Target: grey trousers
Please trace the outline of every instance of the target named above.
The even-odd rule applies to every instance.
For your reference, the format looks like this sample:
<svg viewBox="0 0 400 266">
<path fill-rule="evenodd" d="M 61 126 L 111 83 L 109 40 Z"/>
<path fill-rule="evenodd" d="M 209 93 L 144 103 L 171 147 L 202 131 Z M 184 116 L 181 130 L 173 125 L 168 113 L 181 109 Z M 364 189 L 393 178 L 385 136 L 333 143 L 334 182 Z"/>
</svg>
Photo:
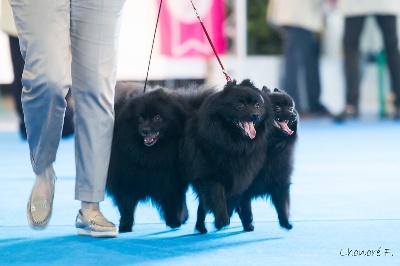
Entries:
<svg viewBox="0 0 400 266">
<path fill-rule="evenodd" d="M 104 193 L 109 161 L 114 121 L 114 89 L 116 81 L 117 49 L 123 7 L 125 0 L 10 0 L 19 37 L 21 52 L 25 62 L 22 78 L 22 102 L 32 165 L 34 173 L 39 174 L 55 161 L 61 135 L 66 104 L 65 97 L 70 87 L 74 101 L 75 113 L 75 141 L 76 183 L 75 198 L 82 201 L 99 202 L 104 200 Z"/>
</svg>

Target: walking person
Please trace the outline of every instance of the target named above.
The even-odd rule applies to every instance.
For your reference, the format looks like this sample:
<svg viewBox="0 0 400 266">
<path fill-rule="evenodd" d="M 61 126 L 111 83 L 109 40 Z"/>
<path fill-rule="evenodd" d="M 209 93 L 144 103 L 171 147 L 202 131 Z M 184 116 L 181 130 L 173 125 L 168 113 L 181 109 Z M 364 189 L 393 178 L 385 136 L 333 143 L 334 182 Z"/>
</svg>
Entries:
<svg viewBox="0 0 400 266">
<path fill-rule="evenodd" d="M 320 56 L 320 44 L 319 35 L 323 29 L 323 6 L 321 1 L 309 0 L 270 0 L 267 9 L 267 20 L 283 32 L 283 43 L 284 67 L 282 83 L 282 88 L 293 98 L 296 103 L 296 109 L 301 113 L 314 116 L 329 115 L 328 111 L 322 103 L 320 98 L 321 94 L 320 66 L 319 62 Z M 308 109 L 306 102 L 302 102 L 301 94 L 305 94 L 308 104 Z M 305 86 L 301 86 L 299 82 L 302 78 L 305 82 Z"/>
<path fill-rule="evenodd" d="M 114 120 L 114 89 L 116 81 L 117 55 L 118 39 L 122 15 L 122 11 L 125 0 L 61 0 L 57 1 L 47 0 L 10 0 L 18 35 L 21 52 L 25 62 L 22 78 L 22 103 L 32 166 L 36 179 L 27 206 L 27 216 L 30 226 L 35 229 L 44 229 L 48 225 L 52 212 L 56 177 L 53 167 L 61 135 L 66 106 L 65 98 L 70 87 L 74 101 L 76 181 L 75 199 L 81 201 L 81 207 L 76 218 L 76 226 L 78 234 L 96 237 L 116 237 L 118 233 L 117 227 L 105 219 L 99 209 L 99 202 L 104 201 L 104 193 L 110 153 Z"/>
<path fill-rule="evenodd" d="M 395 107 L 394 119 L 400 119 L 400 57 L 398 44 L 397 23 L 397 17 L 400 13 L 400 1 L 386 0 L 337 0 L 337 6 L 339 11 L 344 15 L 345 19 L 343 44 L 344 50 L 344 59 L 346 95 L 345 101 L 346 105 L 344 110 L 340 114 L 335 117 L 335 121 L 342 122 L 350 118 L 357 118 L 359 114 L 360 82 L 360 37 L 365 21 L 368 16 L 373 16 L 376 20 L 383 37 L 383 41 L 389 70 L 391 89 L 395 97 L 394 103 Z"/>
</svg>

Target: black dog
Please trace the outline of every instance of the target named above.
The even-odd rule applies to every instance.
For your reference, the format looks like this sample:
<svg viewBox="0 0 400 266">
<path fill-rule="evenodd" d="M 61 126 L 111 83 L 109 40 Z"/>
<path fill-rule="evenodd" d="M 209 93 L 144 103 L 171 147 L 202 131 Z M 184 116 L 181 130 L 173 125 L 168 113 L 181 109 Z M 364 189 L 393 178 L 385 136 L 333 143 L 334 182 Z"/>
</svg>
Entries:
<svg viewBox="0 0 400 266">
<path fill-rule="evenodd" d="M 222 91 L 215 92 L 206 98 L 196 114 L 188 122 L 186 126 L 181 157 L 185 167 L 185 171 L 199 199 L 196 228 L 201 233 L 206 233 L 205 218 L 208 212 L 213 212 L 215 219 L 215 227 L 219 230 L 230 223 L 230 217 L 238 204 L 242 193 L 249 187 L 256 175 L 260 170 L 264 161 L 267 136 L 273 123 L 273 115 L 272 106 L 268 98 L 263 98 L 259 90 L 248 80 L 244 80 L 240 85 L 235 82 L 228 82 Z"/>
<path fill-rule="evenodd" d="M 267 143 L 266 154 L 266 163 L 247 191 L 244 193 L 237 211 L 245 231 L 254 231 L 254 226 L 252 225 L 253 217 L 251 206 L 251 200 L 258 197 L 270 196 L 277 212 L 280 226 L 290 230 L 293 226 L 288 222 L 290 205 L 290 188 L 294 162 L 294 150 L 297 137 L 298 117 L 293 99 L 286 93 L 277 89 L 272 92 L 263 86 L 263 92 L 271 101 L 274 106 L 275 113 L 274 126 L 273 132 Z"/>
<path fill-rule="evenodd" d="M 119 227 L 119 232 L 131 232 L 133 227 L 135 210 L 138 203 L 151 199 L 154 206 L 158 208 L 161 216 L 169 227 L 176 228 L 185 223 L 188 217 L 188 212 L 186 204 L 186 194 L 188 183 L 181 174 L 179 167 L 178 145 L 183 135 L 186 116 L 185 108 L 173 93 L 168 93 L 163 89 L 150 89 L 147 93 L 142 93 L 143 87 L 134 83 L 118 84 L 116 88 L 115 117 L 115 122 L 111 156 L 106 187 L 107 194 L 111 196 L 121 215 Z"/>
</svg>

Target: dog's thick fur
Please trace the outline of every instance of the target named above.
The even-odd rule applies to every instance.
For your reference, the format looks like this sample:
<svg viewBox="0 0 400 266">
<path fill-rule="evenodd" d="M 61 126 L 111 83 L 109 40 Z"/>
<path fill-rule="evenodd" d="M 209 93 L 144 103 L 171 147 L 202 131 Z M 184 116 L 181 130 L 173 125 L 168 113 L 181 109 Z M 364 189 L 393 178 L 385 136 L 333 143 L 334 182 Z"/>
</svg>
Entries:
<svg viewBox="0 0 400 266">
<path fill-rule="evenodd" d="M 261 168 L 265 158 L 265 148 L 268 134 L 273 123 L 273 109 L 268 97 L 263 98 L 259 90 L 248 80 L 239 83 L 228 81 L 223 90 L 214 93 L 207 97 L 196 114 L 188 122 L 186 126 L 181 157 L 185 167 L 184 171 L 188 177 L 199 200 L 197 215 L 196 229 L 201 233 L 206 233 L 205 218 L 208 212 L 213 213 L 215 218 L 215 226 L 218 230 L 230 224 L 230 217 L 234 209 L 239 203 L 241 195 L 250 185 Z"/>
<path fill-rule="evenodd" d="M 292 98 L 283 91 L 276 89 L 272 92 L 265 87 L 263 89 L 264 96 L 270 99 L 274 107 L 275 118 L 273 131 L 267 143 L 266 154 L 266 163 L 247 191 L 244 193 L 237 211 L 240 217 L 243 227 L 245 231 L 254 231 L 254 226 L 252 225 L 253 217 L 251 206 L 251 200 L 258 197 L 270 196 L 278 215 L 279 225 L 289 230 L 293 227 L 289 222 L 291 176 L 293 171 L 295 145 L 297 137 L 298 123 L 298 115 L 295 109 L 295 104 Z"/>
<path fill-rule="evenodd" d="M 181 174 L 179 167 L 178 145 L 183 135 L 186 118 L 185 108 L 175 94 L 167 92 L 163 88 L 151 89 L 146 93 L 142 93 L 143 87 L 137 84 L 121 83 L 116 86 L 115 122 L 110 163 L 106 187 L 106 191 L 117 206 L 121 215 L 119 227 L 119 232 L 131 232 L 133 227 L 135 210 L 139 203 L 150 199 L 154 206 L 158 208 L 161 216 L 169 227 L 176 228 L 185 223 L 188 217 L 188 212 L 186 204 L 186 194 L 188 183 Z"/>
</svg>

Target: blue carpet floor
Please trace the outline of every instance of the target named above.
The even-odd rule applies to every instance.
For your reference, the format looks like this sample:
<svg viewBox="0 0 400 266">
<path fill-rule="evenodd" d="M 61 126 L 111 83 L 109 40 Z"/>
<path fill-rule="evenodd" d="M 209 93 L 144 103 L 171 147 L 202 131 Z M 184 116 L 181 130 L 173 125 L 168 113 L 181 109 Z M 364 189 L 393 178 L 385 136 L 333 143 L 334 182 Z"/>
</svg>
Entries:
<svg viewBox="0 0 400 266">
<path fill-rule="evenodd" d="M 279 228 L 275 211 L 269 202 L 258 200 L 253 203 L 255 232 L 243 232 L 239 219 L 234 215 L 228 228 L 217 232 L 214 228 L 212 215 L 207 216 L 207 226 L 210 232 L 205 235 L 197 235 L 194 231 L 197 202 L 192 193 L 188 191 L 189 221 L 179 229 L 171 230 L 161 221 L 155 209 L 149 204 L 141 204 L 136 211 L 136 224 L 132 233 L 121 234 L 116 239 L 94 239 L 76 235 L 74 223 L 79 204 L 74 198 L 74 139 L 61 141 L 55 167 L 57 178 L 53 217 L 47 230 L 35 231 L 28 227 L 25 214 L 26 204 L 34 179 L 30 164 L 27 143 L 21 140 L 17 132 L 0 132 L 0 265 L 202 265 L 400 265 L 400 124 L 388 120 L 374 121 L 355 121 L 340 125 L 334 124 L 327 120 L 309 119 L 302 121 L 299 131 L 299 140 L 296 152 L 296 168 L 293 176 L 291 218 L 294 227 L 290 232 Z M 107 218 L 118 224 L 119 214 L 108 197 L 100 206 Z"/>
</svg>

